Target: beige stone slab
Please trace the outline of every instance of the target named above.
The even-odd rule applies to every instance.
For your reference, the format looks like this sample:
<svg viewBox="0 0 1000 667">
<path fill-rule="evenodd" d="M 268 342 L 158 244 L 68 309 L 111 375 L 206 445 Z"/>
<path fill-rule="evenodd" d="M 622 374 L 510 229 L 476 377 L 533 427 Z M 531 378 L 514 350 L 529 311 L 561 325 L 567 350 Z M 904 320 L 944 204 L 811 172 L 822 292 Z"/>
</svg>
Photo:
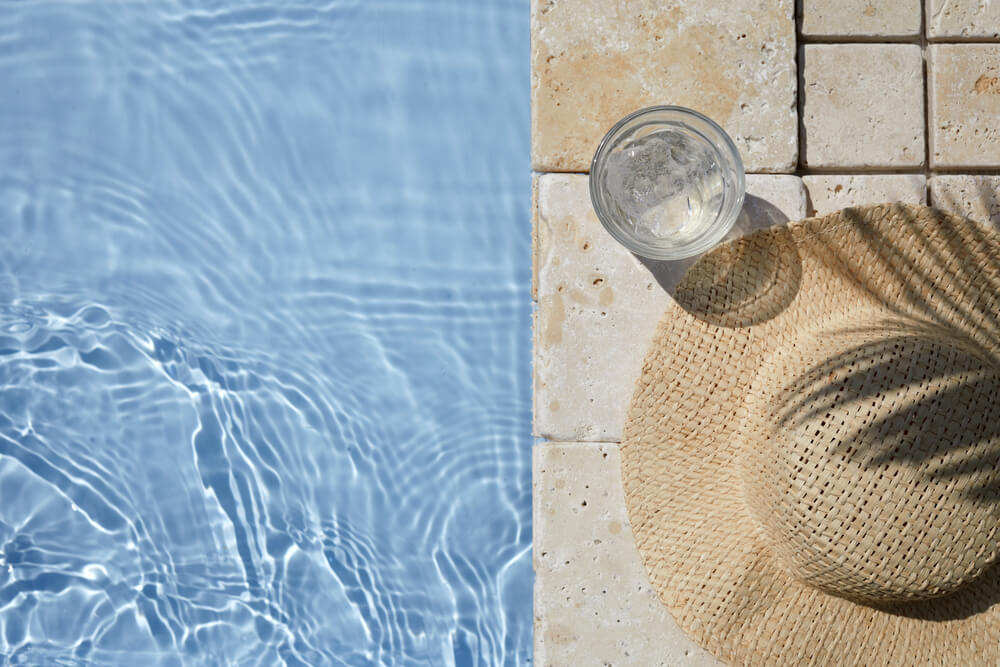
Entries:
<svg viewBox="0 0 1000 667">
<path fill-rule="evenodd" d="M 668 292 L 694 259 L 681 262 L 642 262 L 613 240 L 600 224 L 590 204 L 587 175 L 572 174 L 542 174 L 536 180 L 535 239 L 535 277 L 538 299 L 534 337 L 534 432 L 550 440 L 619 441 L 629 400 L 644 356 L 661 315 L 671 301 Z M 805 216 L 805 194 L 799 177 L 775 175 L 748 176 L 748 197 L 733 234 Z"/>
<path fill-rule="evenodd" d="M 899 175 L 879 174 L 877 175 L 816 175 L 804 176 L 802 180 L 809 195 L 810 203 L 809 215 L 824 215 L 847 207 L 890 202 L 901 202 L 915 204 L 926 204 L 926 181 L 924 175 Z"/>
<path fill-rule="evenodd" d="M 735 0 L 695 3 L 672 0 L 634 0 L 626 3 L 601 0 L 532 0 L 532 155 L 535 170 L 586 172 L 599 141 L 615 122 L 632 111 L 655 104 L 672 104 L 693 108 L 716 120 L 734 138 L 749 172 L 792 172 L 797 162 L 795 36 L 793 0 Z"/>
<path fill-rule="evenodd" d="M 624 413 L 654 329 L 669 300 L 649 271 L 602 228 L 590 204 L 587 175 L 545 174 L 538 179 L 538 206 L 536 210 L 537 244 L 536 261 L 538 296 L 534 357 L 534 427 L 537 435 L 557 440 L 619 441 Z"/>
<path fill-rule="evenodd" d="M 747 174 L 746 179 L 746 194 L 742 216 L 746 217 L 748 226 L 742 233 L 773 224 L 793 220 L 798 220 L 806 216 L 806 191 L 800 177 L 788 175 Z"/>
<path fill-rule="evenodd" d="M 931 167 L 963 168 L 994 167 L 1000 166 L 1000 51 L 1000 45 L 984 44 L 933 44 L 928 47 L 928 68 L 930 131 L 929 140 Z"/>
<path fill-rule="evenodd" d="M 1000 3 L 993 0 L 926 0 L 927 8 L 927 21 L 926 26 L 928 39 L 962 38 L 967 39 L 993 39 L 1000 38 Z"/>
<path fill-rule="evenodd" d="M 924 161 L 923 57 L 917 44 L 812 44 L 800 48 L 800 65 L 802 72 L 803 165 L 812 168 L 837 169 L 868 169 L 922 166 Z"/>
<path fill-rule="evenodd" d="M 533 506 L 534 555 L 535 663 L 538 667 L 561 667 L 582 665 L 703 666 L 722 664 L 694 643 L 680 628 L 652 590 L 633 539 L 624 504 L 618 446 L 613 444 L 545 443 L 534 447 Z"/>
<path fill-rule="evenodd" d="M 970 218 L 986 225 L 991 225 L 1000 230 L 1000 176 L 992 175 L 942 175 L 931 177 L 929 186 L 931 203 L 935 207 Z"/>
<path fill-rule="evenodd" d="M 531 293 L 533 301 L 538 301 L 538 252 L 539 248 L 538 235 L 538 187 L 540 175 L 535 173 L 532 178 L 532 213 L 533 217 L 532 228 L 532 272 Z"/>
<path fill-rule="evenodd" d="M 815 38 L 832 37 L 915 37 L 919 35 L 921 26 L 921 0 L 801 0 L 801 31 L 804 36 Z"/>
</svg>

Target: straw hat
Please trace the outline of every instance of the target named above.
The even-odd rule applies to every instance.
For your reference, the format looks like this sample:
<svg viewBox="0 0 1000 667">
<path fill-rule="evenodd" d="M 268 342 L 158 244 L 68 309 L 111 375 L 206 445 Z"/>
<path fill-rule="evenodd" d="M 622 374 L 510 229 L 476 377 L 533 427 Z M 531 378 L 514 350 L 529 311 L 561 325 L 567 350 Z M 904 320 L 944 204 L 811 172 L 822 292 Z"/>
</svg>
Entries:
<svg viewBox="0 0 1000 667">
<path fill-rule="evenodd" d="M 1000 427 L 1000 235 L 972 222 L 923 207 L 884 205 L 853 209 L 755 233 L 708 253 L 686 273 L 654 337 L 632 400 L 621 449 L 626 502 L 636 541 L 653 586 L 682 628 L 714 655 L 734 665 L 1000 665 Z"/>
</svg>

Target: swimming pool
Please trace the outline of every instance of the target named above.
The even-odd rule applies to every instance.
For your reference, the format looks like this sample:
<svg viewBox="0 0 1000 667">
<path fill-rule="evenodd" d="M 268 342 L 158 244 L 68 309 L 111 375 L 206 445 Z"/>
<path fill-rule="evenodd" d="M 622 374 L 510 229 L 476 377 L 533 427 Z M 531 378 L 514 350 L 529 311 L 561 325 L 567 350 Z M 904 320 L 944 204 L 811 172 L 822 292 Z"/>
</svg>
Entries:
<svg viewBox="0 0 1000 667">
<path fill-rule="evenodd" d="M 530 455 L 530 298 L 527 1 L 341 0 L 306 2 L 41 0 L 6 4 L 0 15 L 0 230 L 0 638 L 0 651 L 11 664 L 518 665 L 531 662 Z"/>
</svg>

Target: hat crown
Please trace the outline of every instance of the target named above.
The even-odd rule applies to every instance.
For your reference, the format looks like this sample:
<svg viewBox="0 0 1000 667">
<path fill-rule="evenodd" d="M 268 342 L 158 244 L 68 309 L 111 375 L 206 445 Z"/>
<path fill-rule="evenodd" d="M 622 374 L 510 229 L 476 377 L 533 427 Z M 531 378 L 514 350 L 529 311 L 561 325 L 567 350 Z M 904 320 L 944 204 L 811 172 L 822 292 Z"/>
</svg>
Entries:
<svg viewBox="0 0 1000 667">
<path fill-rule="evenodd" d="M 782 348 L 764 364 L 747 397 L 743 430 L 742 475 L 746 499 L 783 566 L 802 581 L 835 595 L 875 604 L 935 597 L 960 588 L 993 564 L 999 552 L 1000 505 L 1000 380 L 995 365 L 969 342 L 936 326 L 903 319 L 819 329 Z"/>
</svg>

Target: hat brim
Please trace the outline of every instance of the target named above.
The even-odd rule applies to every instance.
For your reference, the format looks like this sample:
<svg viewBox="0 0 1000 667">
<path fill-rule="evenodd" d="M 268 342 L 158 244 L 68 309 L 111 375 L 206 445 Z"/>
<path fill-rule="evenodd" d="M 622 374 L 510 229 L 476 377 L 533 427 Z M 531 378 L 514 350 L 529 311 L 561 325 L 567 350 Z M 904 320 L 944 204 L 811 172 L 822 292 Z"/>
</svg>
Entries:
<svg viewBox="0 0 1000 667">
<path fill-rule="evenodd" d="M 1000 359 L 1000 234 L 973 222 L 921 206 L 883 205 L 853 209 L 761 231 L 713 250 L 692 267 L 676 290 L 675 303 L 664 314 L 644 363 L 627 418 L 621 450 L 625 500 L 637 545 L 654 588 L 684 630 L 714 655 L 732 664 L 941 665 L 1000 664 L 1000 568 L 994 567 L 960 590 L 942 598 L 878 608 L 830 595 L 797 580 L 779 564 L 744 499 L 739 464 L 741 411 L 750 385 L 772 351 L 793 343 L 798 333 L 827 318 L 871 312 L 871 316 L 906 316 L 957 329 L 993 359 Z"/>
</svg>

